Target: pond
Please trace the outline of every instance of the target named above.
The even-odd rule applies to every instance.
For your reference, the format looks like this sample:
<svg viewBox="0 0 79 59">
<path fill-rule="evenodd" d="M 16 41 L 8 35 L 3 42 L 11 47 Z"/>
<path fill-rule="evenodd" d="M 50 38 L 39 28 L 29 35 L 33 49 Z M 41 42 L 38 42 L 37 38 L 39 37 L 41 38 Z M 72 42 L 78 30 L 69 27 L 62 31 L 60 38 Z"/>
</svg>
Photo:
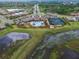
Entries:
<svg viewBox="0 0 79 59">
<path fill-rule="evenodd" d="M 17 40 L 29 39 L 30 37 L 31 36 L 27 33 L 22 33 L 14 32 L 10 32 L 12 33 L 8 33 L 6 36 L 10 38 L 15 42 Z"/>
<path fill-rule="evenodd" d="M 53 44 L 62 44 L 67 41 L 70 40 L 74 39 L 78 39 L 79 37 L 79 30 L 74 30 L 72 31 L 71 31 L 60 33 L 53 35 L 51 35 L 47 37 L 49 39 L 45 39 L 44 42 L 48 44 L 48 43 L 53 42 L 55 43 Z"/>
<path fill-rule="evenodd" d="M 61 52 L 63 52 L 63 55 L 61 55 L 60 59 L 79 59 L 79 52 L 74 51 L 70 49 L 66 49 L 68 48 L 64 49 L 65 50 Z"/>
<path fill-rule="evenodd" d="M 27 40 L 31 38 L 31 35 L 27 33 L 20 33 L 16 32 L 13 32 L 9 33 L 2 37 L 0 37 L 0 51 L 4 49 L 5 51 L 5 47 L 6 48 L 10 47 L 10 45 L 18 40 Z"/>
<path fill-rule="evenodd" d="M 48 50 L 52 50 L 55 47 L 55 45 L 61 45 L 61 44 L 64 44 L 65 42 L 72 40 L 72 39 L 78 39 L 79 38 L 79 30 L 73 30 L 74 31 L 62 32 L 62 33 L 58 33 L 53 35 L 46 35 L 46 37 L 44 38 L 44 40 L 38 45 L 36 49 L 34 49 L 34 51 L 31 56 L 28 59 L 46 59 L 46 58 L 44 58 L 46 56 L 47 58 L 48 59 L 49 55 L 52 52 Z M 75 52 L 73 52 L 73 55 L 79 56 L 79 55 L 76 54 Z M 72 52 L 71 51 L 73 51 L 71 50 L 71 51 L 69 50 L 72 55 Z M 66 50 L 62 52 L 65 52 Z M 67 50 L 68 51 L 68 50 Z M 46 55 L 47 55 L 47 56 Z M 63 59 L 63 58 L 62 58 Z"/>
</svg>

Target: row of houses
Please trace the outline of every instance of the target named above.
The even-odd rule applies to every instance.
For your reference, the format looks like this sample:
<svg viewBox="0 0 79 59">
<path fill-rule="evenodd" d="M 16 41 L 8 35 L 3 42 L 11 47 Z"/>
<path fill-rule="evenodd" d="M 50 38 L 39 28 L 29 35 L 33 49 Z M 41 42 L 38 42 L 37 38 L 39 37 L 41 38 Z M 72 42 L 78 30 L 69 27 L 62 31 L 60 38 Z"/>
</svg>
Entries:
<svg viewBox="0 0 79 59">
<path fill-rule="evenodd" d="M 9 18 L 9 17 L 14 16 L 18 16 L 27 15 L 29 13 L 24 9 L 0 9 L 0 14 L 5 16 Z"/>
<path fill-rule="evenodd" d="M 40 17 L 39 16 L 37 17 L 38 16 L 33 17 L 33 14 L 28 15 L 16 18 L 17 19 L 13 19 L 11 20 L 6 18 L 4 15 L 7 15 L 8 17 L 11 16 L 17 16 L 21 15 L 19 16 L 27 14 L 24 9 L 0 9 L 1 10 L 0 13 L 2 16 L 0 16 L 0 18 L 2 22 L 0 24 L 0 28 L 6 28 L 6 25 L 4 24 L 9 24 L 10 25 L 15 23 L 17 26 L 24 27 L 46 27 L 53 28 L 57 26 L 61 26 L 65 24 L 64 19 L 57 17 L 58 14 L 54 13 L 55 14 L 50 13 L 46 13 L 46 14 Z M 65 17 L 66 20 L 71 21 L 79 21 L 79 16 L 68 16 L 70 17 Z M 38 14 L 37 12 L 36 15 Z"/>
<path fill-rule="evenodd" d="M 2 15 L 0 15 L 0 29 L 3 29 L 7 27 L 7 24 L 10 25 L 14 24 L 13 20 L 8 19 L 6 18 Z"/>
<path fill-rule="evenodd" d="M 71 16 L 69 17 L 64 18 L 69 21 L 79 21 L 79 16 Z"/>
<path fill-rule="evenodd" d="M 56 26 L 60 26 L 64 25 L 65 21 L 64 23 L 64 20 L 58 17 L 51 17 L 49 18 L 41 16 L 42 17 L 33 17 L 35 18 L 30 17 L 26 18 L 27 17 L 18 19 L 15 20 L 16 25 L 20 26 L 21 28 L 21 26 L 26 27 L 34 27 L 35 28 L 42 27 L 46 28 L 44 27 L 49 28 L 54 28 Z"/>
<path fill-rule="evenodd" d="M 19 27 L 35 27 L 33 28 L 37 27 L 36 28 L 40 27 L 44 27 L 45 29 L 45 27 L 50 28 L 55 28 L 57 26 L 63 26 L 65 23 L 64 19 L 60 18 L 56 16 L 50 16 L 52 17 L 48 16 L 49 17 L 45 16 L 37 17 L 27 16 L 29 17 L 26 16 L 20 17 L 12 20 L 8 19 L 4 18 L 6 17 L 0 16 L 2 23 L 0 23 L 0 29 L 6 28 L 6 24 L 13 25 L 11 24 L 15 24 Z M 75 17 L 72 16 L 70 17 L 66 17 L 65 19 L 69 21 L 79 21 L 79 17 L 77 16 L 73 16 Z"/>
<path fill-rule="evenodd" d="M 69 17 L 67 17 L 65 18 L 69 21 L 79 21 L 79 12 L 73 12 L 75 13 L 71 13 Z"/>
<path fill-rule="evenodd" d="M 2 8 L 4 9 L 0 8 L 0 22 L 1 20 L 0 25 L 0 29 L 2 29 L 6 28 L 6 24 L 10 25 L 13 24 L 14 24 L 14 20 L 10 19 L 10 17 L 13 17 L 14 19 L 14 15 L 16 17 L 24 15 L 28 14 L 27 13 L 24 9 L 6 9 Z"/>
</svg>

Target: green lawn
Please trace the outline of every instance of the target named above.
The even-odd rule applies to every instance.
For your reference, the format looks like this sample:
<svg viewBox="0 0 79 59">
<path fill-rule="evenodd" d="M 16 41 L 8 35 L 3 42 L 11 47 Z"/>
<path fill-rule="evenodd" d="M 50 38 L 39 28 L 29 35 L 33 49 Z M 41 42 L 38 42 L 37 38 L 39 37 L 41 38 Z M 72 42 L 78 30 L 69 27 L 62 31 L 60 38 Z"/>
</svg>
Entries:
<svg viewBox="0 0 79 59">
<path fill-rule="evenodd" d="M 59 54 L 59 50 L 63 48 L 66 49 L 64 48 L 68 48 L 74 51 L 79 52 L 79 39 L 74 39 L 76 40 L 71 40 L 62 45 L 58 45 L 53 49 L 52 50 L 50 54 L 50 59 L 57 59 L 61 56 Z M 56 49 L 56 47 L 57 47 L 57 48 Z"/>
<path fill-rule="evenodd" d="M 79 52 L 79 39 L 74 39 L 76 40 L 72 40 L 65 43 L 64 46 L 68 48 L 73 49 L 75 51 Z"/>
<path fill-rule="evenodd" d="M 32 39 L 31 39 L 24 44 L 18 48 L 18 50 L 14 52 L 10 59 L 23 59 L 30 54 L 37 45 L 37 44 L 41 43 L 40 42 L 43 38 L 45 34 L 54 34 L 60 32 L 66 31 L 79 29 L 79 22 L 70 22 L 71 25 L 66 25 L 63 27 L 58 27 L 54 29 L 43 29 L 39 28 L 35 29 L 37 28 L 33 29 L 35 28 L 30 29 L 24 28 L 8 28 L 4 30 L 0 31 L 0 35 L 2 36 L 10 32 L 14 32 L 12 31 L 19 32 L 26 32 L 31 34 L 32 35 Z"/>
<path fill-rule="evenodd" d="M 49 59 L 58 59 L 59 56 L 58 55 L 59 53 L 55 47 L 53 50 L 52 48 L 52 53 L 51 51 Z"/>
<path fill-rule="evenodd" d="M 32 51 L 36 46 L 42 39 L 42 38 L 44 35 L 44 31 L 38 30 L 40 29 L 36 30 L 26 30 L 28 31 L 24 30 L 21 29 L 20 31 L 23 32 L 28 32 L 32 34 L 32 39 L 31 39 L 26 43 L 19 48 L 13 55 L 11 58 L 12 59 L 23 59 L 32 52 Z M 24 57 L 23 58 L 23 56 L 24 56 Z"/>
<path fill-rule="evenodd" d="M 1 24 L 1 19 L 0 22 Z"/>
</svg>

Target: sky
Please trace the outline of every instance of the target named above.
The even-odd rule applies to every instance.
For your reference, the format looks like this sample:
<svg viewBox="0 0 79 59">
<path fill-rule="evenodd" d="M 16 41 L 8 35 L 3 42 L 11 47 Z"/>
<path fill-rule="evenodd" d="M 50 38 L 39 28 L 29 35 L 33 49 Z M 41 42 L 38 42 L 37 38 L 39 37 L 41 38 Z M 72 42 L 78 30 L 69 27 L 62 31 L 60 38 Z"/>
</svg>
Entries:
<svg viewBox="0 0 79 59">
<path fill-rule="evenodd" d="M 1 1 L 3 2 L 8 1 L 15 1 L 13 2 L 17 1 L 22 2 L 34 1 L 75 1 L 79 2 L 79 0 L 0 0 Z"/>
<path fill-rule="evenodd" d="M 21 1 L 25 2 L 32 1 L 54 1 L 52 0 L 0 0 L 1 1 Z"/>
</svg>

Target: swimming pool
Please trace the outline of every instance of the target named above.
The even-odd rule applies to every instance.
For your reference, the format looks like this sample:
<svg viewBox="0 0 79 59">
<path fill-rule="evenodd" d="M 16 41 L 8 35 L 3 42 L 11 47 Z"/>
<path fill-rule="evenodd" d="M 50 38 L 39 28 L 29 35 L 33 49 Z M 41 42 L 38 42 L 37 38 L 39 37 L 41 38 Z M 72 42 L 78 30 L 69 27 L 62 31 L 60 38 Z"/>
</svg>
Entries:
<svg viewBox="0 0 79 59">
<path fill-rule="evenodd" d="M 34 27 L 41 27 L 45 26 L 45 22 L 43 21 L 33 21 L 29 23 Z"/>
</svg>

